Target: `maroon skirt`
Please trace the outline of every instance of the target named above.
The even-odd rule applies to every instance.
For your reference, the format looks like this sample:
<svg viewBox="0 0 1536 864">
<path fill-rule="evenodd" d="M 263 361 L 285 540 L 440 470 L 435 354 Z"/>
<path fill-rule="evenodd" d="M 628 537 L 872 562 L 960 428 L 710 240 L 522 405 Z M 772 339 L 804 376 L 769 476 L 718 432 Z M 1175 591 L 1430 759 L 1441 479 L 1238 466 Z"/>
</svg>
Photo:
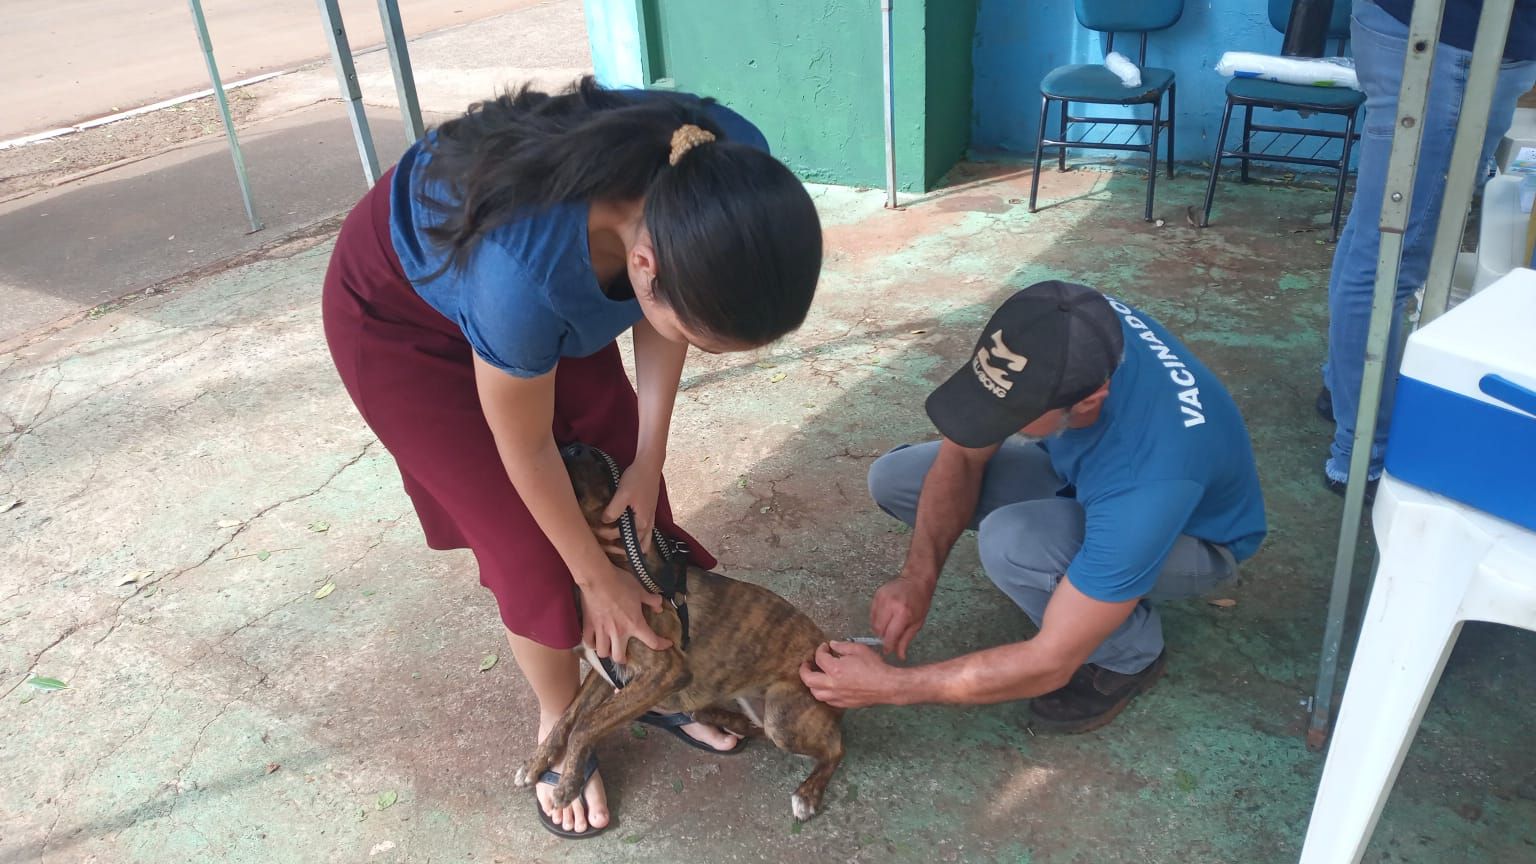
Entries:
<svg viewBox="0 0 1536 864">
<path fill-rule="evenodd" d="M 322 301 L 325 336 L 340 377 L 363 418 L 396 461 L 431 549 L 472 549 L 478 562 L 480 582 L 494 594 L 503 623 L 511 632 L 555 648 L 569 648 L 581 641 L 578 607 L 569 570 L 533 518 L 507 476 L 479 403 L 472 364 L 472 349 L 457 326 L 421 299 L 404 275 L 390 237 L 390 172 L 380 179 L 345 220 L 329 264 Z M 553 437 L 559 446 L 579 441 L 602 448 L 624 466 L 634 460 L 638 433 L 638 398 L 623 368 L 616 342 L 588 357 L 562 359 L 557 369 Z M 693 564 L 710 569 L 716 561 L 673 522 L 664 483 L 655 518 L 661 530 L 691 545 Z"/>
</svg>

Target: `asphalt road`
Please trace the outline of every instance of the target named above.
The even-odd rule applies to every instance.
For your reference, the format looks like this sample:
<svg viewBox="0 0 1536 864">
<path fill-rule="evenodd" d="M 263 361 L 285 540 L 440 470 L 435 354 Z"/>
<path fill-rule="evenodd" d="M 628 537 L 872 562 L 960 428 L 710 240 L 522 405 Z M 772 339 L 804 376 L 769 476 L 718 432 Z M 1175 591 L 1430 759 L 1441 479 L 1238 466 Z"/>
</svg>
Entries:
<svg viewBox="0 0 1536 864">
<path fill-rule="evenodd" d="M 63 0 L 59 2 L 0 0 L 0 141 L 128 109 L 208 87 L 208 78 L 187 4 L 176 0 Z M 229 82 L 327 57 L 328 50 L 315 0 L 205 0 L 204 7 L 222 79 Z M 398 0 L 408 37 L 536 4 L 539 0 Z M 382 44 L 381 27 L 375 0 L 339 0 L 354 51 Z"/>
</svg>

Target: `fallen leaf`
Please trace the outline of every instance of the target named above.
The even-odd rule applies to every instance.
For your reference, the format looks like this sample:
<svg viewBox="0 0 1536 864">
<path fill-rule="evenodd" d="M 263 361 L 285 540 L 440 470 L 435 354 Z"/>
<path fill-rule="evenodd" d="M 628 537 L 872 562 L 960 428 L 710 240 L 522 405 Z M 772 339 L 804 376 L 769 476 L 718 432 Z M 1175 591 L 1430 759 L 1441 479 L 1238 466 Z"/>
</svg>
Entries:
<svg viewBox="0 0 1536 864">
<path fill-rule="evenodd" d="M 157 584 L 152 583 L 141 591 L 141 596 L 148 597 L 154 595 L 158 589 Z"/>
<path fill-rule="evenodd" d="M 673 792 L 681 792 L 683 789 L 683 784 L 681 780 L 676 780 L 672 781 Z"/>
<path fill-rule="evenodd" d="M 316 521 L 311 523 L 310 523 L 308 527 L 310 531 L 318 533 L 325 533 L 330 527 L 328 523 L 324 521 Z"/>
<path fill-rule="evenodd" d="M 633 737 L 639 739 L 643 739 L 647 737 L 647 731 L 645 727 L 638 724 L 633 724 L 630 731 Z"/>
<path fill-rule="evenodd" d="M 790 833 L 796 835 L 801 833 L 803 829 L 803 823 L 797 820 L 791 823 Z"/>
<path fill-rule="evenodd" d="M 754 364 L 757 368 L 766 369 L 774 368 L 775 364 L 770 362 L 764 361 L 759 361 Z"/>
<path fill-rule="evenodd" d="M 770 383 L 777 383 L 783 380 L 787 377 L 786 373 L 781 372 L 773 375 L 770 379 Z"/>
<path fill-rule="evenodd" d="M 379 794 L 376 803 L 377 810 L 384 810 L 394 805 L 398 800 L 398 793 L 394 790 L 389 790 Z"/>
<path fill-rule="evenodd" d="M 135 570 L 126 574 L 116 583 L 116 587 L 120 587 L 137 583 L 154 575 L 154 570 Z"/>
<path fill-rule="evenodd" d="M 319 600 L 326 598 L 335 590 L 336 586 L 334 582 L 328 582 L 314 593 L 314 599 Z"/>
<path fill-rule="evenodd" d="M 168 240 L 173 240 L 175 239 L 175 235 L 173 234 L 168 237 Z"/>
<path fill-rule="evenodd" d="M 16 497 L 8 497 L 0 500 L 0 513 L 8 512 L 23 503 L 21 499 Z"/>
<path fill-rule="evenodd" d="M 741 488 L 747 488 L 747 479 L 744 475 L 738 478 L 738 483 L 737 485 Z"/>
<path fill-rule="evenodd" d="M 421 679 L 421 672 L 414 672 L 410 674 L 412 679 Z"/>
<path fill-rule="evenodd" d="M 916 329 L 909 331 L 910 335 L 922 335 L 928 332 L 926 329 Z"/>
<path fill-rule="evenodd" d="M 220 520 L 215 524 L 219 528 L 224 529 L 236 527 L 243 524 L 242 520 L 230 519 L 223 519 L 225 520 Z"/>
<path fill-rule="evenodd" d="M 27 679 L 26 683 L 39 690 L 48 691 L 55 691 L 67 689 L 68 685 L 64 681 L 54 678 L 39 676 L 34 674 Z"/>
<path fill-rule="evenodd" d="M 258 552 L 256 556 L 258 560 L 263 562 L 269 559 L 272 552 L 263 550 L 263 551 Z"/>
<path fill-rule="evenodd" d="M 489 670 L 497 664 L 499 657 L 495 654 L 488 654 L 479 662 L 479 671 L 484 672 Z"/>
<path fill-rule="evenodd" d="M 847 802 L 852 802 L 858 800 L 859 790 L 857 785 L 851 783 L 847 785 L 847 789 L 843 799 Z"/>
<path fill-rule="evenodd" d="M 1208 601 L 1209 605 L 1210 605 L 1222 608 L 1230 608 L 1236 606 L 1238 602 L 1234 599 L 1228 598 L 1220 598 Z"/>
<path fill-rule="evenodd" d="M 375 589 L 366 589 L 361 592 L 364 597 L 369 597 L 373 596 L 377 593 Z"/>
<path fill-rule="evenodd" d="M 1191 227 L 1199 227 L 1199 220 L 1195 217 L 1196 209 L 1192 206 L 1188 206 L 1185 212 L 1186 220 Z"/>
<path fill-rule="evenodd" d="M 637 844 L 643 839 L 643 835 L 634 834 L 636 835 L 629 835 L 623 838 L 622 843 L 630 845 Z"/>
<path fill-rule="evenodd" d="M 395 842 L 387 840 L 372 847 L 369 853 L 370 857 L 391 851 L 396 848 Z"/>
<path fill-rule="evenodd" d="M 265 773 L 269 775 L 277 771 L 281 767 L 279 763 L 272 762 L 274 763 L 268 763 L 265 768 Z"/>
</svg>

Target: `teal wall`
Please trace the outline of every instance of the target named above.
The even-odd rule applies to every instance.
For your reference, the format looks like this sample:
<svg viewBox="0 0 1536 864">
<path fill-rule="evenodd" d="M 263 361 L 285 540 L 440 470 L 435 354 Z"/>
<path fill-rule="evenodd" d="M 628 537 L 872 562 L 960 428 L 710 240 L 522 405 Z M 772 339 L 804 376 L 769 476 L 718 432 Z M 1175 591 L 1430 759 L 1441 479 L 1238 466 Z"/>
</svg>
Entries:
<svg viewBox="0 0 1536 864">
<path fill-rule="evenodd" d="M 977 3 L 973 0 L 929 0 L 926 11 L 926 47 L 925 158 L 927 184 L 930 188 L 958 161 L 964 158 L 969 146 L 973 120 L 973 45 L 975 41 Z"/>
<path fill-rule="evenodd" d="M 632 63 L 618 62 L 630 46 L 646 45 L 648 83 L 714 97 L 751 119 L 766 135 L 775 153 L 806 180 L 858 186 L 884 187 L 885 177 L 880 6 L 877 0 L 762 0 L 745 4 L 713 0 L 586 0 L 594 63 L 604 84 L 631 85 Z M 971 47 L 977 0 L 896 0 L 894 16 L 896 119 L 896 155 L 899 185 L 910 192 L 929 188 L 966 151 L 971 127 Z"/>
</svg>

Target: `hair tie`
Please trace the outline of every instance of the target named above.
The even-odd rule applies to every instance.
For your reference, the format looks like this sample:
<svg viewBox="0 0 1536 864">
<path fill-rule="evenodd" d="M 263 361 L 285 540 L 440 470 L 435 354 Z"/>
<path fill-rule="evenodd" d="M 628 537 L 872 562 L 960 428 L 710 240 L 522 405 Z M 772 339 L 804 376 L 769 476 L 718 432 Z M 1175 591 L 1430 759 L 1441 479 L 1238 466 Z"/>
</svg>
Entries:
<svg viewBox="0 0 1536 864">
<path fill-rule="evenodd" d="M 671 138 L 671 146 L 669 158 L 669 165 L 676 166 L 685 155 L 695 147 L 701 144 L 717 140 L 714 134 L 696 125 L 690 124 L 684 124 L 675 131 Z"/>
</svg>

